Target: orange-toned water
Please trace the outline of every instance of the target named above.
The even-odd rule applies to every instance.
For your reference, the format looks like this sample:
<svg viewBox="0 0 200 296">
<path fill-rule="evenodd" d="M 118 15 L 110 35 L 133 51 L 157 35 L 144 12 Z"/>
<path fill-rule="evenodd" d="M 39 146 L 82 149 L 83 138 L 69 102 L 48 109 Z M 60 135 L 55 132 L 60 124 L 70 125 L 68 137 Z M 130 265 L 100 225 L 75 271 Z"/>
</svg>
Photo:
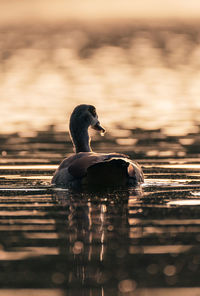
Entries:
<svg viewBox="0 0 200 296">
<path fill-rule="evenodd" d="M 62 131 L 68 129 L 69 114 L 75 105 L 82 103 L 90 103 L 96 106 L 101 120 L 107 129 L 113 130 L 119 125 L 125 128 L 163 128 L 168 135 L 184 135 L 195 132 L 199 123 L 200 96 L 199 85 L 199 57 L 200 47 L 199 34 L 199 24 L 175 24 L 170 26 L 158 25 L 151 26 L 134 23 L 98 25 L 81 25 L 71 24 L 49 26 L 5 27 L 0 29 L 1 44 L 0 55 L 0 100 L 1 104 L 0 113 L 0 132 L 31 132 L 45 128 L 49 125 L 56 125 L 56 128 Z"/>
<path fill-rule="evenodd" d="M 50 183 L 51 177 L 60 160 L 72 152 L 72 146 L 66 133 L 49 130 L 37 132 L 31 137 L 14 134 L 1 136 L 3 152 L 0 161 L 0 283 L 0 295 L 11 295 L 19 293 L 24 296 L 28 293 L 60 296 L 61 295 L 126 295 L 128 290 L 130 295 L 175 295 L 178 291 L 185 295 L 198 293 L 199 270 L 200 204 L 199 160 L 195 144 L 199 134 L 193 135 L 194 142 L 182 141 L 190 136 L 166 136 L 161 130 L 124 130 L 120 129 L 119 136 L 106 134 L 103 138 L 96 135 L 92 144 L 95 151 L 122 151 L 137 159 L 142 166 L 145 174 L 145 183 L 139 188 L 107 193 L 73 193 L 67 189 L 51 188 Z M 151 150 L 154 156 L 148 156 Z M 135 140 L 132 146 L 131 139 Z"/>
<path fill-rule="evenodd" d="M 131 26 L 120 31 L 118 27 L 111 27 L 107 30 L 81 27 L 43 28 L 15 28 L 2 31 L 0 95 L 0 154 L 0 295 L 39 295 L 66 296 L 87 295 L 97 296 L 128 295 L 148 296 L 163 295 L 197 295 L 199 291 L 200 260 L 199 253 L 200 229 L 200 206 L 199 95 L 198 77 L 199 29 L 196 25 L 192 27 L 181 26 L 152 28 Z M 51 187 L 50 180 L 59 162 L 73 150 L 67 132 L 69 115 L 74 105 L 86 102 L 96 105 L 100 121 L 107 130 L 104 138 L 94 132 L 92 146 L 95 151 L 120 152 L 126 153 L 141 164 L 145 174 L 145 182 L 140 188 L 108 193 L 76 193 Z"/>
</svg>

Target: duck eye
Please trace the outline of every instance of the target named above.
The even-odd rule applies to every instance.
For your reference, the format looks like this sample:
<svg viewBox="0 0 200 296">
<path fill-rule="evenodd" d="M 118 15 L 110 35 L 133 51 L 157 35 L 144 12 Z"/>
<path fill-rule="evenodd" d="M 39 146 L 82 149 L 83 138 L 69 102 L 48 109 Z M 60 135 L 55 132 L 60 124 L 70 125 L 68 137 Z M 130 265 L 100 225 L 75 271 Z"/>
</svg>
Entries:
<svg viewBox="0 0 200 296">
<path fill-rule="evenodd" d="M 91 113 L 93 117 L 96 117 L 97 113 L 96 115 L 96 109 L 93 107 L 89 107 L 88 111 Z"/>
</svg>

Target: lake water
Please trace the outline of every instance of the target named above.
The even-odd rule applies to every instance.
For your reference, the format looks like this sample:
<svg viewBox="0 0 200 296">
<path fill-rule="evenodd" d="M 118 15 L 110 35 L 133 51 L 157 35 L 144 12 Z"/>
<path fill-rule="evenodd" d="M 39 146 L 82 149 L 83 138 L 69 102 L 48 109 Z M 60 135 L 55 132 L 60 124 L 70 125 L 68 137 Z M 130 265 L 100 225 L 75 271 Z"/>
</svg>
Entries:
<svg viewBox="0 0 200 296">
<path fill-rule="evenodd" d="M 133 25 L 85 26 L 71 24 L 54 27 L 1 28 L 1 36 L 0 123 L 0 141 L 1 145 L 0 176 L 0 296 L 11 295 L 56 295 L 126 296 L 183 295 L 199 295 L 200 257 L 200 181 L 199 138 L 200 122 L 199 78 L 200 32 L 198 24 L 162 26 Z M 69 115 L 75 105 L 80 103 L 93 103 L 97 108 L 100 121 L 107 131 L 104 138 L 92 131 L 93 150 L 100 152 L 122 152 L 139 161 L 145 174 L 145 182 L 140 188 L 104 193 L 78 193 L 51 188 L 50 180 L 59 162 L 73 150 L 67 131 Z"/>
</svg>

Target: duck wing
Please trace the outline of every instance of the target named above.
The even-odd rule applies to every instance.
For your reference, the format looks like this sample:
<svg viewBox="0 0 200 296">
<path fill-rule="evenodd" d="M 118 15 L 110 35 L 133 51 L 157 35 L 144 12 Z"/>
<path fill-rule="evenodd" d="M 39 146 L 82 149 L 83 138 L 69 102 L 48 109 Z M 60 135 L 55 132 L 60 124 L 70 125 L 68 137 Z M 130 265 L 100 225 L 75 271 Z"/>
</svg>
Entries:
<svg viewBox="0 0 200 296">
<path fill-rule="evenodd" d="M 128 178 L 132 179 L 138 183 L 143 183 L 144 179 L 143 173 L 141 167 L 135 162 L 129 159 L 127 155 L 116 153 L 103 154 L 101 153 L 88 152 L 81 155 L 81 157 L 77 158 L 69 165 L 68 170 L 71 175 L 76 178 L 81 178 L 87 175 L 91 177 L 96 178 L 96 182 L 99 182 L 101 177 L 101 181 L 105 178 L 112 179 L 117 181 L 119 178 L 123 178 L 127 180 Z"/>
<path fill-rule="evenodd" d="M 69 165 L 68 168 L 69 173 L 74 177 L 76 178 L 80 178 L 86 175 L 87 171 L 88 168 L 93 165 L 97 163 L 105 161 L 105 156 L 102 154 L 90 152 L 81 152 L 76 155 L 81 154 L 80 157 L 75 158 Z"/>
<path fill-rule="evenodd" d="M 74 178 L 72 174 L 70 174 L 68 170 L 70 166 L 74 164 L 80 158 L 84 157 L 84 155 L 88 153 L 83 153 L 74 154 L 65 159 L 61 162 L 59 166 L 55 172 L 51 181 L 52 185 L 53 184 L 64 186 L 67 186 L 68 184 L 68 183 L 72 182 Z"/>
<path fill-rule="evenodd" d="M 77 178 L 81 178 L 82 177 L 87 173 L 87 169 L 91 166 L 101 162 L 108 161 L 112 159 L 114 157 L 118 158 L 123 157 L 127 157 L 123 154 L 113 153 L 107 154 L 91 152 L 81 152 L 77 154 L 76 154 L 69 158 L 68 158 L 61 163 L 60 168 L 67 167 L 68 167 L 68 170 L 71 175 Z"/>
</svg>

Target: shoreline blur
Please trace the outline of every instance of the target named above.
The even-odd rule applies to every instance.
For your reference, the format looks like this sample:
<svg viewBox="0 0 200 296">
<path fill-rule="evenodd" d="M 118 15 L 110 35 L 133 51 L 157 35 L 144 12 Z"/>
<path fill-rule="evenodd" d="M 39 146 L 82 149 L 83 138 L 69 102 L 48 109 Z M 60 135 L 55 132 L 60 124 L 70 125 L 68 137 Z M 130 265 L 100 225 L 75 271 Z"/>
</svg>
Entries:
<svg viewBox="0 0 200 296">
<path fill-rule="evenodd" d="M 200 54 L 200 34 L 199 23 L 187 23 L 180 22 L 143 24 L 139 22 L 132 23 L 127 21 L 126 23 L 98 23 L 92 26 L 88 23 L 72 22 L 46 26 L 39 24 L 32 26 L 10 26 L 0 28 L 0 100 L 1 104 L 0 115 L 0 132 L 4 133 L 37 131 L 44 129 L 50 125 L 54 125 L 57 130 L 64 131 L 68 129 L 68 117 L 76 104 L 87 103 L 95 105 L 102 123 L 110 130 L 115 129 L 120 125 L 123 129 L 138 128 L 149 129 L 162 128 L 170 135 L 184 135 L 197 131 L 199 122 L 200 100 L 199 80 L 200 76 L 199 60 Z"/>
</svg>

